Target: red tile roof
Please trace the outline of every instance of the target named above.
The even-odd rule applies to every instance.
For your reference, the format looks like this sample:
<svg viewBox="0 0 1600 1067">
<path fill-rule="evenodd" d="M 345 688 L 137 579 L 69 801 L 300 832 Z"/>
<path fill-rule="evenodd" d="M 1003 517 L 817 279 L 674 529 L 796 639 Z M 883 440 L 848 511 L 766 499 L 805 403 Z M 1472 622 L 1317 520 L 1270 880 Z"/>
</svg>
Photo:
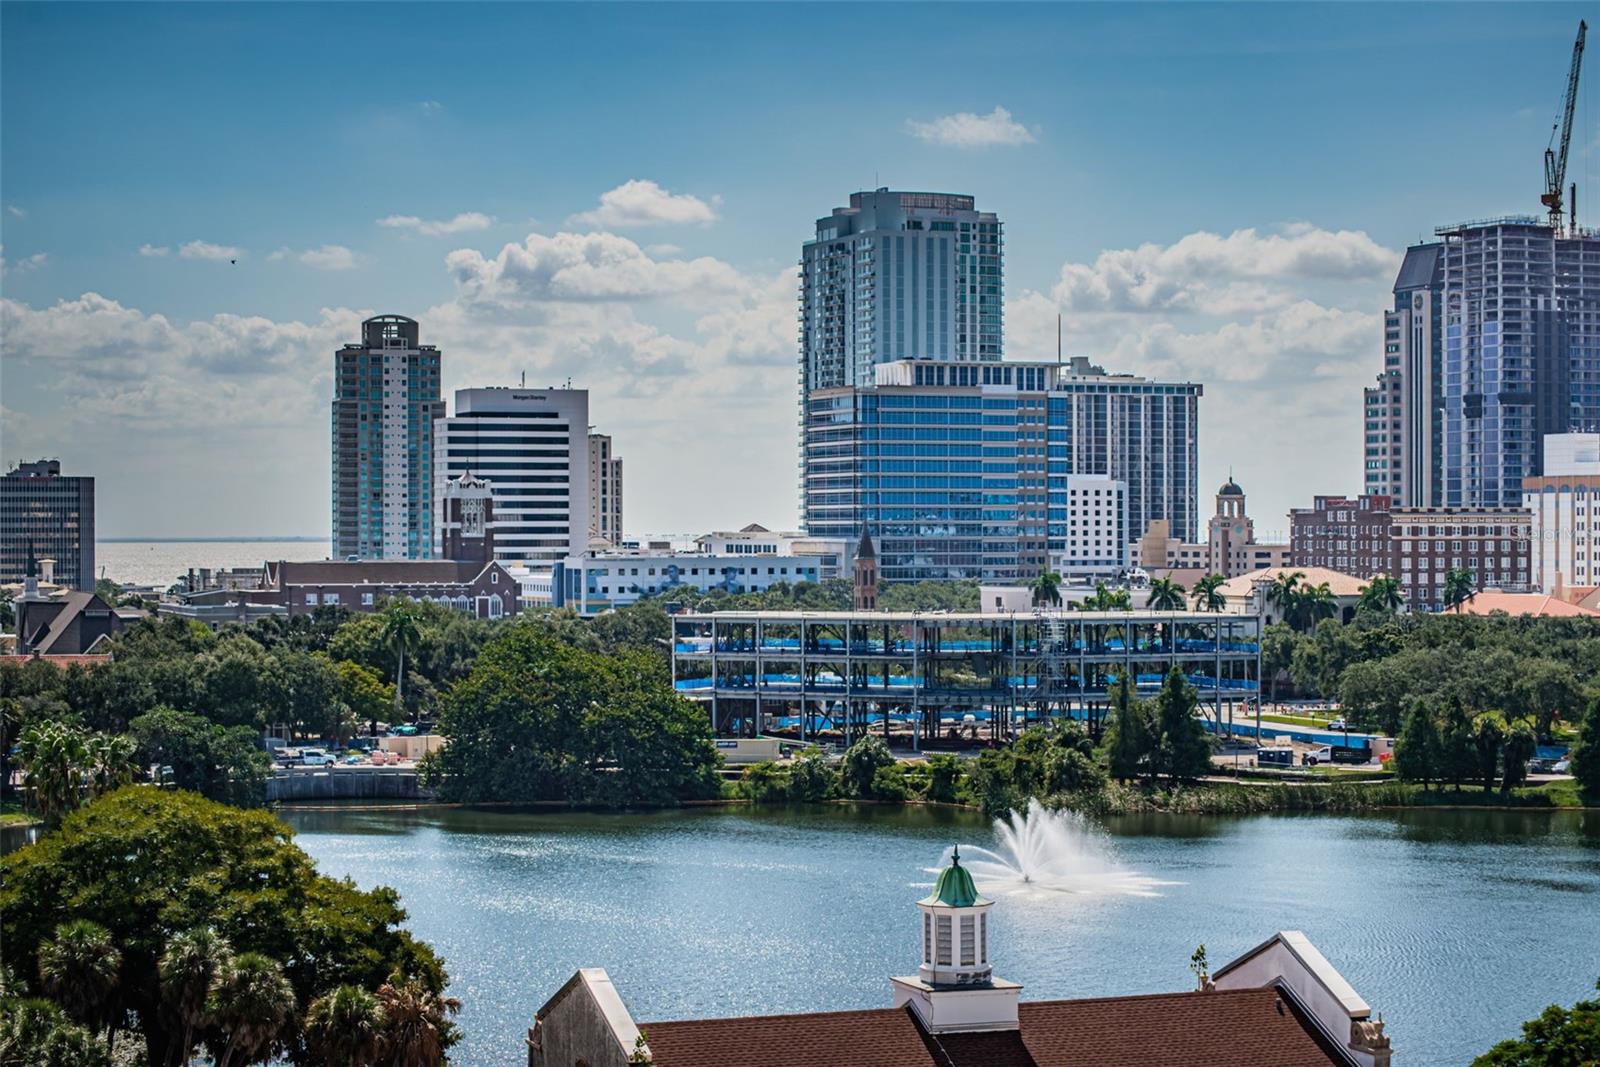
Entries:
<svg viewBox="0 0 1600 1067">
<path fill-rule="evenodd" d="M 1351 1062 L 1322 1038 L 1314 1025 L 1273 988 L 1021 1003 L 1019 1031 L 929 1035 L 908 1008 L 641 1024 L 655 1067 L 1110 1067 L 1340 1067 Z"/>
</svg>

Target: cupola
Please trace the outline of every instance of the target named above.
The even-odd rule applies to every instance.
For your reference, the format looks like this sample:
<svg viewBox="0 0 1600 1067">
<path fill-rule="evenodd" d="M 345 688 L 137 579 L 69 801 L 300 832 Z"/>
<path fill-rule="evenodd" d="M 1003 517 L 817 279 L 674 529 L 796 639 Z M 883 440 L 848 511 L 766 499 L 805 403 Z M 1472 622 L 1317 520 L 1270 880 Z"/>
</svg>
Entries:
<svg viewBox="0 0 1600 1067">
<path fill-rule="evenodd" d="M 1021 985 L 993 977 L 989 958 L 991 901 L 979 894 L 969 870 L 960 864 L 959 847 L 953 850 L 949 865 L 941 870 L 930 895 L 916 902 L 920 914 L 921 960 L 916 977 L 892 977 L 897 1008 L 910 1003 L 925 1028 L 932 1032 L 1016 1029 Z"/>
</svg>

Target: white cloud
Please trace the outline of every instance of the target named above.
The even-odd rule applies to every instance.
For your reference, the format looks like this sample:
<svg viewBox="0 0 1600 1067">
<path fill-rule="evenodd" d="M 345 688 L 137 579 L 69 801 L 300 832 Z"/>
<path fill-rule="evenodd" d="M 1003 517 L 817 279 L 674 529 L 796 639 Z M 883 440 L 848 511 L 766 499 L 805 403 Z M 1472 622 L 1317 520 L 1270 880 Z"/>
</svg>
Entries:
<svg viewBox="0 0 1600 1067">
<path fill-rule="evenodd" d="M 939 117 L 929 121 L 909 119 L 906 125 L 909 133 L 927 143 L 963 149 L 978 149 L 999 146 L 1017 146 L 1034 143 L 1036 135 L 1022 124 L 1014 120 L 1010 112 L 1003 107 L 997 106 L 987 115 L 963 112 Z"/>
<path fill-rule="evenodd" d="M 0 275 L 32 272 L 43 266 L 49 258 L 47 253 L 34 253 L 20 260 L 10 261 L 3 254 L 4 246 L 0 244 Z"/>
<path fill-rule="evenodd" d="M 287 248 L 281 248 L 268 255 L 269 261 L 279 261 L 293 259 L 305 265 L 322 270 L 346 270 L 355 268 L 359 263 L 359 257 L 348 248 L 340 245 L 325 245 L 318 248 L 296 252 Z"/>
<path fill-rule="evenodd" d="M 238 247 L 215 244 L 194 239 L 180 246 L 178 253 L 181 258 L 215 261 L 228 260 L 236 260 L 243 255 Z"/>
<path fill-rule="evenodd" d="M 393 215 L 377 220 L 378 225 L 390 228 L 412 230 L 427 237 L 483 230 L 491 226 L 494 220 L 491 216 L 478 212 L 464 212 L 445 220 L 425 220 L 417 216 Z"/>
<path fill-rule="evenodd" d="M 634 179 L 602 194 L 596 209 L 573 216 L 571 222 L 578 224 L 617 228 L 627 228 L 660 225 L 708 225 L 717 220 L 715 207 L 720 204 L 720 197 L 713 197 L 710 203 L 688 194 L 673 194 L 653 181 Z"/>
<path fill-rule="evenodd" d="M 13 204 L 7 205 L 6 209 L 9 214 L 19 219 L 28 217 L 28 212 L 19 206 Z"/>
<path fill-rule="evenodd" d="M 1248 227 L 1224 236 L 1202 231 L 1189 234 L 1170 245 L 1146 244 L 1133 249 L 1104 250 L 1092 263 L 1065 263 L 1051 295 L 1063 309 L 1083 311 L 1194 312 L 1205 314 L 1237 314 L 1290 301 L 1295 282 L 1381 282 L 1393 276 L 1401 254 L 1381 246 L 1363 231 L 1331 231 L 1297 223 L 1283 228 L 1281 233 L 1262 234 Z"/>
<path fill-rule="evenodd" d="M 170 251 L 169 246 L 155 246 L 148 244 L 142 244 L 138 250 L 138 254 L 143 257 L 164 257 L 168 255 Z"/>
<path fill-rule="evenodd" d="M 690 260 L 655 260 L 634 242 L 617 234 L 597 233 L 530 234 L 522 244 L 507 244 L 491 259 L 472 249 L 457 249 L 445 258 L 464 302 L 512 307 L 542 302 L 633 301 L 675 296 L 703 303 L 744 291 L 746 282 L 729 264 L 706 256 Z"/>
<path fill-rule="evenodd" d="M 436 100 L 427 100 L 419 102 L 418 106 L 419 110 L 426 115 L 435 115 L 441 113 L 444 109 L 444 105 L 440 102 Z"/>
</svg>

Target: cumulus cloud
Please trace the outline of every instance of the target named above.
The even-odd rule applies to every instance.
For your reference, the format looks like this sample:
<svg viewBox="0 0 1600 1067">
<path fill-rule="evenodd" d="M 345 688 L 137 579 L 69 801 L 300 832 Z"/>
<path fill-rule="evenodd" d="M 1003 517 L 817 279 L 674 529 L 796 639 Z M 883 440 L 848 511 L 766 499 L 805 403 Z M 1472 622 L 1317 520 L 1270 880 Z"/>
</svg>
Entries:
<svg viewBox="0 0 1600 1067">
<path fill-rule="evenodd" d="M 1363 231 L 1330 231 L 1299 223 L 1267 235 L 1248 227 L 1224 236 L 1203 231 L 1188 234 L 1169 246 L 1150 243 L 1134 248 L 1102 251 L 1093 263 L 1064 263 L 1051 295 L 1067 310 L 1150 312 L 1182 311 L 1228 315 L 1289 301 L 1294 284 L 1307 281 L 1378 282 L 1393 276 L 1401 254 L 1380 245 Z"/>
<path fill-rule="evenodd" d="M 169 246 L 156 246 L 149 244 L 142 244 L 138 250 L 138 254 L 143 257 L 164 257 L 168 255 L 170 251 Z"/>
<path fill-rule="evenodd" d="M 483 230 L 491 226 L 494 220 L 491 216 L 478 212 L 465 212 L 443 220 L 425 220 L 417 216 L 405 215 L 393 215 L 377 220 L 378 225 L 390 228 L 414 231 L 425 236 L 436 236 Z"/>
<path fill-rule="evenodd" d="M 709 225 L 717 219 L 715 207 L 720 204 L 720 197 L 713 197 L 709 203 L 690 194 L 673 194 L 653 181 L 634 179 L 602 194 L 597 208 L 574 216 L 571 221 L 576 224 L 616 228 L 629 228 L 662 225 Z"/>
<path fill-rule="evenodd" d="M 215 244 L 198 240 L 194 240 L 185 243 L 179 247 L 178 253 L 181 258 L 215 261 L 236 260 L 242 256 L 242 252 L 238 247 Z"/>
<path fill-rule="evenodd" d="M 940 146 L 964 149 L 979 149 L 1000 146 L 1019 146 L 1036 142 L 1035 134 L 1013 118 L 1011 113 L 1003 107 L 997 105 L 988 115 L 963 112 L 938 117 L 928 121 L 908 119 L 906 125 L 908 132 L 922 141 Z"/>
<path fill-rule="evenodd" d="M 321 270 L 344 270 L 353 269 L 359 265 L 359 257 L 347 247 L 332 244 L 297 252 L 287 248 L 280 248 L 267 257 L 271 261 L 294 260 L 305 265 Z"/>
<path fill-rule="evenodd" d="M 516 306 L 552 301 L 581 302 L 626 302 L 673 296 L 702 301 L 743 292 L 746 283 L 737 270 L 710 256 L 689 260 L 652 258 L 635 242 L 613 233 L 586 233 L 530 234 L 522 244 L 507 244 L 491 259 L 473 249 L 457 249 L 446 257 L 447 266 L 457 284 L 460 297 L 465 303 Z"/>
</svg>

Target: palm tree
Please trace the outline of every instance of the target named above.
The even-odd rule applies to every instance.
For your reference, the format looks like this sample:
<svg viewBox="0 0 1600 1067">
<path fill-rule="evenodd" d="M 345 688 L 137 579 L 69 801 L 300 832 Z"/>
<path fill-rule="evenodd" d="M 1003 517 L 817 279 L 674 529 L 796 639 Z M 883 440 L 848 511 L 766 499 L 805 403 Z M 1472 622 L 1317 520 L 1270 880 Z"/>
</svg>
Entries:
<svg viewBox="0 0 1600 1067">
<path fill-rule="evenodd" d="M 1150 610 L 1163 611 L 1181 611 L 1185 605 L 1185 590 L 1181 585 L 1169 577 L 1159 577 L 1150 582 L 1147 605 Z"/>
<path fill-rule="evenodd" d="M 306 1014 L 306 1039 L 311 1051 L 322 1062 L 339 1067 L 370 1067 L 381 1062 L 395 1062 L 383 1055 L 388 1017 L 378 997 L 356 986 L 342 985 L 313 1001 Z"/>
<path fill-rule="evenodd" d="M 1266 602 L 1277 609 L 1281 618 L 1287 621 L 1292 610 L 1298 585 L 1305 576 L 1303 571 L 1280 571 L 1266 588 L 1265 597 Z"/>
<path fill-rule="evenodd" d="M 1036 606 L 1049 604 L 1059 607 L 1062 601 L 1060 590 L 1062 580 L 1061 575 L 1045 569 L 1028 586 L 1032 594 L 1032 603 Z"/>
<path fill-rule="evenodd" d="M 180 1064 L 188 1064 L 193 1054 L 197 1031 L 207 1022 L 207 1002 L 212 986 L 232 961 L 231 947 L 227 940 L 208 928 L 175 934 L 157 964 L 163 1005 L 183 1026 Z"/>
<path fill-rule="evenodd" d="M 384 646 L 396 656 L 396 717 L 403 717 L 405 664 L 407 652 L 414 653 L 421 643 L 421 636 L 417 624 L 417 615 L 413 606 L 407 601 L 391 604 L 384 612 L 384 622 L 381 635 Z M 372 733 L 376 734 L 376 720 L 371 723 Z"/>
<path fill-rule="evenodd" d="M 1476 594 L 1476 581 L 1472 571 L 1462 568 L 1455 568 L 1447 571 L 1443 589 L 1443 599 L 1447 609 L 1457 609 L 1462 603 L 1472 600 Z"/>
<path fill-rule="evenodd" d="M 122 958 L 107 929 L 89 920 L 76 919 L 57 926 L 53 937 L 39 944 L 37 955 L 42 990 L 76 1020 L 95 1030 L 105 1027 L 114 1031 L 115 1017 L 115 998 Z"/>
<path fill-rule="evenodd" d="M 1314 586 L 1301 586 L 1293 596 L 1291 611 L 1294 625 L 1299 629 L 1314 630 L 1320 621 L 1333 617 L 1338 613 L 1337 601 L 1328 584 L 1324 582 Z"/>
<path fill-rule="evenodd" d="M 1219 591 L 1225 580 L 1221 574 L 1211 572 L 1196 581 L 1191 594 L 1197 610 L 1215 612 L 1221 612 L 1226 605 L 1226 597 Z"/>
<path fill-rule="evenodd" d="M 1391 614 L 1398 611 L 1404 605 L 1404 598 L 1399 580 L 1389 575 L 1377 575 L 1368 584 L 1360 590 L 1358 606 Z"/>
<path fill-rule="evenodd" d="M 88 756 L 83 733 L 59 723 L 47 722 L 26 728 L 18 739 L 18 753 L 24 772 L 24 785 L 36 810 L 47 825 L 56 823 L 80 804 L 83 772 Z"/>
<path fill-rule="evenodd" d="M 384 1060 L 388 1067 L 439 1067 L 446 1062 L 445 1051 L 455 1038 L 455 1025 L 449 1019 L 460 1011 L 461 1003 L 457 998 L 439 996 L 416 979 L 402 980 L 397 973 L 377 991 L 387 1021 Z"/>
<path fill-rule="evenodd" d="M 85 740 L 85 766 L 89 796 L 93 799 L 131 782 L 133 776 L 135 747 L 133 740 L 129 736 L 96 734 Z"/>
<path fill-rule="evenodd" d="M 278 963 L 259 953 L 247 952 L 231 960 L 218 976 L 208 1003 L 208 1014 L 223 1035 L 223 1045 L 214 1067 L 236 1067 L 266 1061 L 278 1051 L 294 1021 L 296 1002 L 293 989 Z"/>
</svg>

